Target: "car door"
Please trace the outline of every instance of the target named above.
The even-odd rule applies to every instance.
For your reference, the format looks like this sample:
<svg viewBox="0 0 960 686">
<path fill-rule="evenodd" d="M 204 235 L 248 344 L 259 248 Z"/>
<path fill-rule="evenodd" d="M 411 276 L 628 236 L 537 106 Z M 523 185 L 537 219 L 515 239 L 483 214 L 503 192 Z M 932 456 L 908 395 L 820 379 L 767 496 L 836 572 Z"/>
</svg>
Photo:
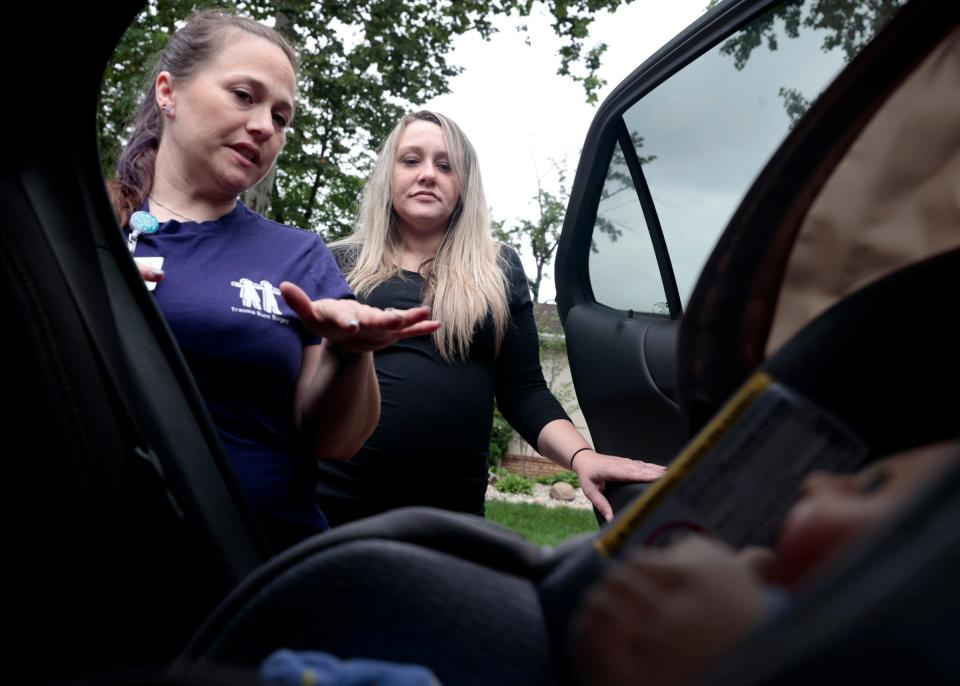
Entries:
<svg viewBox="0 0 960 686">
<path fill-rule="evenodd" d="M 645 62 L 610 94 L 598 111 L 586 137 L 569 202 L 555 267 L 558 311 L 564 324 L 573 383 L 596 448 L 601 452 L 667 464 L 688 438 L 688 426 L 676 400 L 676 337 L 687 300 L 716 241 L 763 166 L 816 97 L 900 7 L 900 0 L 858 4 L 842 0 L 730 1 L 719 3 Z M 615 509 L 634 497 L 641 485 L 611 488 L 610 499 Z"/>
</svg>

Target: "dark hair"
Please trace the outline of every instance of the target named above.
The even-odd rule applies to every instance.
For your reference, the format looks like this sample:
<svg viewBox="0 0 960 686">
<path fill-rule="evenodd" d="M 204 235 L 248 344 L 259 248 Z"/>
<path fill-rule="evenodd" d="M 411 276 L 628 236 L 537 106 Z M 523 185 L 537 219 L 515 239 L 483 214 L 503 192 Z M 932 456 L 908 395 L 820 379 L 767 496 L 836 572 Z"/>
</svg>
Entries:
<svg viewBox="0 0 960 686">
<path fill-rule="evenodd" d="M 128 143 L 118 159 L 115 178 L 107 185 L 111 200 L 121 226 L 126 225 L 130 216 L 143 202 L 153 185 L 157 151 L 162 132 L 163 117 L 156 103 L 156 77 L 162 71 L 167 71 L 176 79 L 187 79 L 222 49 L 227 30 L 235 28 L 265 39 L 281 48 L 289 60 L 296 74 L 299 68 L 299 59 L 293 47 L 275 30 L 251 19 L 216 10 L 208 10 L 193 14 L 184 26 L 173 34 L 160 54 L 145 83 L 143 99 L 133 120 L 133 130 Z"/>
</svg>

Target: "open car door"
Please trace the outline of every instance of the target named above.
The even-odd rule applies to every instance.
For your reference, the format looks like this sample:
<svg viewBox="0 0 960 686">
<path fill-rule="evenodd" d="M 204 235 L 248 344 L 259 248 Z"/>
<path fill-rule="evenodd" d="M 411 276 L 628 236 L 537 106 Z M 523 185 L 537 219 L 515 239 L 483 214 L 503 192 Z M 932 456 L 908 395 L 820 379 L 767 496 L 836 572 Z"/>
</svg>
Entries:
<svg viewBox="0 0 960 686">
<path fill-rule="evenodd" d="M 700 271 L 721 233 L 763 167 L 824 88 L 897 11 L 902 2 L 891 0 L 864 7 L 837 0 L 767 1 L 733 0 L 719 4 L 649 59 L 614 90 L 600 108 L 586 136 L 556 258 L 557 303 L 566 334 L 569 361 L 577 396 L 598 451 L 661 463 L 669 462 L 688 439 L 691 428 L 680 408 L 676 382 L 678 329 Z M 611 487 L 610 500 L 616 512 L 646 486 Z"/>
</svg>

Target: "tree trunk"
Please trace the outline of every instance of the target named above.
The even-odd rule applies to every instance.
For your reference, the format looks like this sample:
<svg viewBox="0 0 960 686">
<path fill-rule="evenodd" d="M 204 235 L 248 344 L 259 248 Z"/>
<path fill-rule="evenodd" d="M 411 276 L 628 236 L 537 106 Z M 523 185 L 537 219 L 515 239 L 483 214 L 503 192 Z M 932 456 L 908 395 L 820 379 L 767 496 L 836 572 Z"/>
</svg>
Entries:
<svg viewBox="0 0 960 686">
<path fill-rule="evenodd" d="M 275 165 L 266 176 L 257 184 L 245 192 L 242 197 L 244 204 L 257 213 L 267 216 L 269 210 L 272 202 L 272 195 L 276 170 Z"/>
<path fill-rule="evenodd" d="M 537 260 L 537 272 L 536 279 L 531 283 L 532 299 L 534 303 L 539 302 L 539 291 L 542 279 L 544 262 L 538 259 Z"/>
</svg>

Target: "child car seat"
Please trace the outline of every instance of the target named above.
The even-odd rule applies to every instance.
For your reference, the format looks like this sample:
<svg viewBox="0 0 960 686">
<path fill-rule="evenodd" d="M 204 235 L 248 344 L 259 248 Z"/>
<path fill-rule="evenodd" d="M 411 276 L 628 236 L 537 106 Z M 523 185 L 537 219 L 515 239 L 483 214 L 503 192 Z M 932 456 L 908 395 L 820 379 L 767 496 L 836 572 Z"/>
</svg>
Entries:
<svg viewBox="0 0 960 686">
<path fill-rule="evenodd" d="M 309 540 L 271 559 L 229 468 L 182 359 L 126 252 L 105 196 L 92 135 L 95 85 L 120 32 L 140 5 L 129 1 L 82 36 L 71 29 L 81 23 L 80 8 L 66 9 L 42 22 L 49 42 L 73 57 L 73 77 L 55 91 L 25 70 L 12 73 L 13 87 L 34 105 L 36 130 L 58 134 L 10 140 L 0 167 L 0 290 L 14 323 L 1 341 L 10 366 L 3 416 L 4 434 L 27 449 L 14 454 L 7 518 L 16 598 L 8 617 L 16 630 L 11 651 L 42 682 L 131 664 L 166 664 L 192 636 L 178 663 L 188 675 L 192 664 L 212 661 L 250 667 L 275 647 L 299 647 L 428 664 L 445 683 L 548 683 L 575 679 L 565 652 L 565 629 L 580 592 L 602 565 L 590 537 L 543 551 L 480 519 L 414 508 L 373 518 Z M 758 182 L 717 249 L 735 256 L 758 240 L 782 264 L 790 250 L 771 251 L 786 233 L 762 240 L 763 226 L 774 227 L 778 202 L 799 217 L 815 192 L 798 192 L 795 179 L 821 180 L 891 90 L 958 23 L 954 4 L 914 0 L 860 58 L 810 112 Z M 681 378 L 690 414 L 705 420 L 764 357 L 743 355 L 743 342 L 764 344 L 766 336 L 727 337 L 735 321 L 704 307 L 683 336 L 681 354 L 693 366 Z M 811 323 L 766 363 L 772 372 L 799 383 L 826 363 L 845 371 L 832 352 L 830 317 L 847 321 L 838 308 Z M 904 437 L 862 422 L 874 449 L 941 436 L 950 418 L 930 402 L 932 423 L 907 426 Z M 954 253 L 886 278 L 950 290 L 956 273 Z M 921 362 L 945 385 L 956 388 L 956 361 L 934 359 L 955 339 L 946 339 Z M 856 388 L 836 397 L 831 409 L 858 429 Z M 723 285 L 729 275 L 712 259 L 696 292 Z M 804 391 L 825 404 L 835 397 L 830 383 L 811 383 Z M 871 305 L 860 311 L 876 332 L 890 316 Z M 64 102 L 91 118 L 58 119 Z M 915 397 L 887 394 L 902 409 L 916 406 Z M 734 311 L 735 293 L 714 300 Z M 18 57 L 12 41 L 2 47 L 11 62 Z M 899 344 L 917 346 L 917 337 L 902 335 Z M 881 279 L 872 292 L 884 294 L 890 282 Z M 863 349 L 849 341 L 846 352 L 857 356 Z M 811 362 L 807 343 L 821 355 Z M 943 313 L 934 300 L 927 313 Z M 829 648 L 844 653 L 841 639 Z"/>
</svg>

